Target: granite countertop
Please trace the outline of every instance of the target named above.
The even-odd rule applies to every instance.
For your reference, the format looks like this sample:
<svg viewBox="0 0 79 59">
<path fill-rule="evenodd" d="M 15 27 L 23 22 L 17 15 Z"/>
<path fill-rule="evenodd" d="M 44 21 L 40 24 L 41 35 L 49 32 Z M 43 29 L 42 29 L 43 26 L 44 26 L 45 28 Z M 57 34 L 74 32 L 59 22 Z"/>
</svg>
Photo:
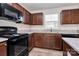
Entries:
<svg viewBox="0 0 79 59">
<path fill-rule="evenodd" d="M 68 44 L 78 53 L 79 53 L 79 38 L 74 38 L 62 37 L 63 40 Z"/>
<path fill-rule="evenodd" d="M 0 37 L 0 42 L 3 42 L 8 40 L 8 38 L 4 38 Z"/>
</svg>

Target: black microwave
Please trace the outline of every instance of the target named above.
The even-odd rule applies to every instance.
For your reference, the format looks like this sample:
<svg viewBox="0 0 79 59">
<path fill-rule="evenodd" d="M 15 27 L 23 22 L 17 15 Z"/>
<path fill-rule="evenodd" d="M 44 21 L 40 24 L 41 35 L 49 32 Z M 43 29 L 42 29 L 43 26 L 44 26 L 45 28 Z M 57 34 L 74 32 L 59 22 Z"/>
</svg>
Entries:
<svg viewBox="0 0 79 59">
<path fill-rule="evenodd" d="M 21 11 L 18 10 L 14 8 L 6 3 L 0 3 L 0 17 L 5 17 L 9 19 L 7 20 L 15 21 L 16 22 L 20 21 L 19 18 L 23 16 L 22 15 Z"/>
</svg>

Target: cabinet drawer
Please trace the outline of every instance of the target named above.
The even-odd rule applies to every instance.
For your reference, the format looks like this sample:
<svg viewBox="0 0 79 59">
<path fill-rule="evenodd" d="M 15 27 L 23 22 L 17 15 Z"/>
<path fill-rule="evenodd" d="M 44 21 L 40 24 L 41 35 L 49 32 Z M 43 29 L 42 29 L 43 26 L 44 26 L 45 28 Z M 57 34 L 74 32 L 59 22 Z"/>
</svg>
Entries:
<svg viewBox="0 0 79 59">
<path fill-rule="evenodd" d="M 71 56 L 79 56 L 79 55 L 74 49 L 70 49 L 69 54 L 70 52 Z"/>
<path fill-rule="evenodd" d="M 5 42 L 1 43 L 0 44 L 0 56 L 7 56 L 7 43 Z"/>
</svg>

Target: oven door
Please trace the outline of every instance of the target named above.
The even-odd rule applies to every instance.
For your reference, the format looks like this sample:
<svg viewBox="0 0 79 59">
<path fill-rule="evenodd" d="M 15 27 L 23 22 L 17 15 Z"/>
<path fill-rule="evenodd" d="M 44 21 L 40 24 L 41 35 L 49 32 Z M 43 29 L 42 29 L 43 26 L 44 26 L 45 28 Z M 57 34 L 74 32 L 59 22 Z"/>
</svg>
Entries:
<svg viewBox="0 0 79 59">
<path fill-rule="evenodd" d="M 7 43 L 8 47 L 7 51 L 8 49 L 8 55 L 11 56 L 24 56 L 28 55 L 28 36 L 26 35 L 22 35 L 20 36 L 11 38 L 7 41 L 8 45 Z"/>
</svg>

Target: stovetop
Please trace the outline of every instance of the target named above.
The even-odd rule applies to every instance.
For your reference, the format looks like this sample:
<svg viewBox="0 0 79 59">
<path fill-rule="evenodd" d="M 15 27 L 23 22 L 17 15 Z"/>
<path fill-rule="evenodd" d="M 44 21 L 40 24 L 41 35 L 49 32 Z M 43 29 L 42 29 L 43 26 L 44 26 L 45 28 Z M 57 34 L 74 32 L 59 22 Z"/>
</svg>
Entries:
<svg viewBox="0 0 79 59">
<path fill-rule="evenodd" d="M 8 38 L 12 37 L 19 36 L 18 34 L 14 35 L 15 34 L 10 35 L 12 34 L 7 35 L 5 33 L 4 35 L 0 35 L 0 37 Z"/>
<path fill-rule="evenodd" d="M 17 33 L 15 34 L 8 34 L 0 35 L 0 37 L 8 38 L 17 37 L 23 35 L 29 35 L 27 34 Z"/>
</svg>

